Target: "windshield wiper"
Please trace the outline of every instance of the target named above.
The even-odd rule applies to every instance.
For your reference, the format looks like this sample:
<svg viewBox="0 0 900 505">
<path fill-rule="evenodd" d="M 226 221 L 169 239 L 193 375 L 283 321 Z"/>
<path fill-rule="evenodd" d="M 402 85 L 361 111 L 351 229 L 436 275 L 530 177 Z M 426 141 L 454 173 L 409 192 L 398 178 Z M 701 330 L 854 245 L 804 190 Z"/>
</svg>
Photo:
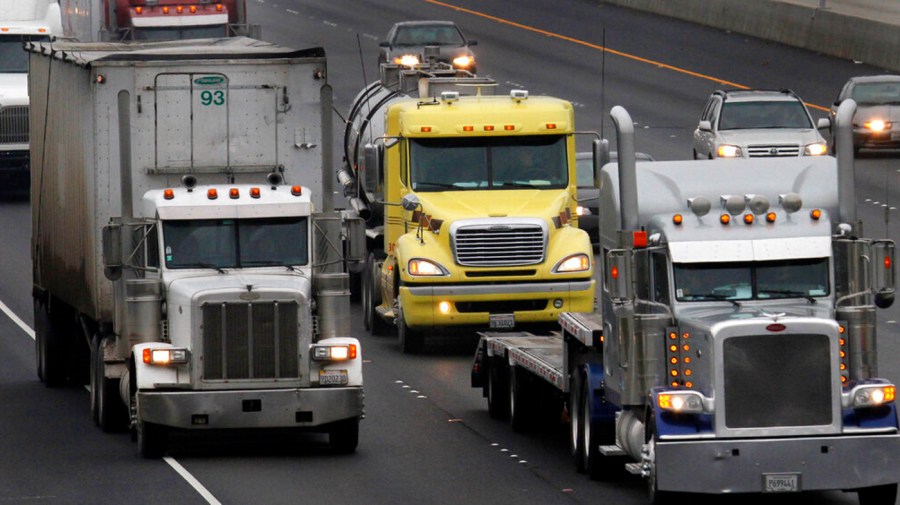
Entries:
<svg viewBox="0 0 900 505">
<path fill-rule="evenodd" d="M 787 297 L 798 297 L 806 299 L 809 303 L 813 304 L 816 303 L 815 298 L 810 295 L 806 292 L 787 290 L 770 290 L 760 290 L 758 294 L 774 294 L 787 295 Z"/>
<path fill-rule="evenodd" d="M 200 262 L 196 263 L 189 263 L 181 265 L 184 268 L 204 268 L 215 269 L 218 273 L 225 274 L 226 272 L 223 267 L 210 263 L 205 263 Z"/>
<path fill-rule="evenodd" d="M 703 294 L 694 294 L 686 295 L 689 297 L 701 300 L 701 301 L 708 300 L 723 301 L 727 301 L 731 303 L 736 307 L 740 308 L 741 304 L 737 301 L 729 298 L 727 295 L 716 293 L 705 293 Z"/>
<path fill-rule="evenodd" d="M 416 181 L 414 184 L 416 185 L 416 189 L 422 189 L 418 186 L 423 185 L 427 185 L 442 188 L 454 188 L 454 184 L 452 183 L 437 182 L 431 181 Z"/>
</svg>

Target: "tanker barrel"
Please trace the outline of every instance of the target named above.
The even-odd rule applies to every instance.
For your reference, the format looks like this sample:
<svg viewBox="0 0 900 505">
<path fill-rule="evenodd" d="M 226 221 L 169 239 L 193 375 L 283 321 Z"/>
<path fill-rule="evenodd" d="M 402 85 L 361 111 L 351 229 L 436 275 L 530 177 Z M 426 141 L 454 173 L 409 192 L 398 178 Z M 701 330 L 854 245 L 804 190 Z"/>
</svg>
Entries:
<svg viewBox="0 0 900 505">
<path fill-rule="evenodd" d="M 856 229 L 856 207 L 854 155 L 852 131 L 852 120 L 857 108 L 856 102 L 850 98 L 841 102 L 835 117 L 835 147 L 838 165 L 838 181 L 839 213 L 841 222 L 846 223 Z"/>
<path fill-rule="evenodd" d="M 614 106 L 610 114 L 616 127 L 617 139 L 619 185 L 621 212 L 621 230 L 637 230 L 639 221 L 638 216 L 638 197 L 634 140 L 634 123 L 626 109 L 621 106 Z"/>
<path fill-rule="evenodd" d="M 351 197 L 348 201 L 351 209 L 364 220 L 368 221 L 371 217 L 372 213 L 368 206 L 361 198 L 357 197 Z"/>
</svg>

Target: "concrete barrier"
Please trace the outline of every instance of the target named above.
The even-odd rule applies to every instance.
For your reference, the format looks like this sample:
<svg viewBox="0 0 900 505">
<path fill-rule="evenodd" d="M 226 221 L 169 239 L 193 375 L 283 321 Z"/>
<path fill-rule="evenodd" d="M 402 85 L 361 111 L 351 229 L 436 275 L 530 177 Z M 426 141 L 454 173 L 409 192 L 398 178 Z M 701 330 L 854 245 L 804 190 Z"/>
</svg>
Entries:
<svg viewBox="0 0 900 505">
<path fill-rule="evenodd" d="M 778 42 L 842 58 L 850 59 L 900 72 L 900 25 L 852 16 L 829 9 L 823 9 L 769 0 L 603 0 L 607 3 L 663 15 Z"/>
</svg>

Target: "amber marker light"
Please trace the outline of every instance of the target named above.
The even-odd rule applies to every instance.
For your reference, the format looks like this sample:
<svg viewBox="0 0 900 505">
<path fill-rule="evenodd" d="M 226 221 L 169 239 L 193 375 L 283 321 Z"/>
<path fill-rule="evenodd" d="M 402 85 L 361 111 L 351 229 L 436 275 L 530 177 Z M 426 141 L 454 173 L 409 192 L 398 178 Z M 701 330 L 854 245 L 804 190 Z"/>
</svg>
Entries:
<svg viewBox="0 0 900 505">
<path fill-rule="evenodd" d="M 163 6 L 162 9 L 163 14 L 169 14 L 170 9 L 169 8 L 168 6 Z"/>
<path fill-rule="evenodd" d="M 474 130 L 473 126 L 469 125 L 466 125 L 462 128 L 464 132 L 470 132 L 474 131 Z"/>
<path fill-rule="evenodd" d="M 772 212 L 770 212 L 766 214 L 766 221 L 769 223 L 773 223 L 775 222 L 777 217 L 776 213 Z"/>
<path fill-rule="evenodd" d="M 484 125 L 483 129 L 485 130 L 483 131 L 494 131 L 494 126 L 492 125 Z"/>
<path fill-rule="evenodd" d="M 819 209 L 812 209 L 810 212 L 810 216 L 813 220 L 817 220 L 816 221 L 820 219 L 822 215 L 822 211 Z"/>
<path fill-rule="evenodd" d="M 298 196 L 302 195 L 302 187 L 298 185 L 293 185 L 291 189 L 291 194 L 294 196 Z"/>
<path fill-rule="evenodd" d="M 682 225 L 683 221 L 683 216 L 680 214 L 675 214 L 672 219 L 673 224 L 678 225 Z"/>
<path fill-rule="evenodd" d="M 174 197 L 174 193 L 173 189 L 165 189 L 163 195 L 164 193 L 164 199 L 169 200 L 173 199 Z"/>
<path fill-rule="evenodd" d="M 207 193 L 208 199 L 213 200 L 217 199 L 218 198 L 218 194 L 216 189 L 214 188 L 210 188 Z"/>
<path fill-rule="evenodd" d="M 183 6 L 180 5 L 176 7 L 176 11 L 178 14 L 182 14 L 183 12 Z"/>
<path fill-rule="evenodd" d="M 259 187 L 252 187 L 250 190 L 250 197 L 258 199 L 261 195 L 261 191 Z"/>
<path fill-rule="evenodd" d="M 743 222 L 748 225 L 752 224 L 754 221 L 754 215 L 749 213 L 743 215 Z"/>
<path fill-rule="evenodd" d="M 557 128 L 557 127 L 556 123 L 547 123 L 546 125 L 546 129 L 551 130 L 553 130 Z"/>
<path fill-rule="evenodd" d="M 232 199 L 237 199 L 240 197 L 239 190 L 236 188 L 231 188 L 229 191 L 229 197 Z"/>
<path fill-rule="evenodd" d="M 225 9 L 224 8 L 223 4 L 219 3 L 217 3 L 215 7 L 215 8 L 217 12 L 221 12 Z"/>
<path fill-rule="evenodd" d="M 514 131 L 515 129 L 515 125 L 509 124 L 505 125 L 504 126 L 504 130 L 507 131 Z"/>
<path fill-rule="evenodd" d="M 429 133 L 432 131 L 432 127 L 428 126 L 422 126 L 420 130 L 423 133 Z"/>
<path fill-rule="evenodd" d="M 731 219 L 730 215 L 726 214 L 721 214 L 720 219 L 721 224 L 725 225 L 729 224 Z"/>
<path fill-rule="evenodd" d="M 197 6 L 195 5 L 191 5 L 189 8 L 190 12 L 193 14 L 195 14 L 197 11 Z"/>
<path fill-rule="evenodd" d="M 136 6 L 135 9 L 136 14 L 140 14 L 139 15 L 143 13 L 143 7 L 141 6 Z"/>
</svg>

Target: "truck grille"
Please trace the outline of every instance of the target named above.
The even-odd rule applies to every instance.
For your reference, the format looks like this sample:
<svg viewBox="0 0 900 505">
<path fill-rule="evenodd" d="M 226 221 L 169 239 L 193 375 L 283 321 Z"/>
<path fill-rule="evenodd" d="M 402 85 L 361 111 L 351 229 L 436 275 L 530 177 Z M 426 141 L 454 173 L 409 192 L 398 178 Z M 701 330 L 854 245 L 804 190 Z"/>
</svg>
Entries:
<svg viewBox="0 0 900 505">
<path fill-rule="evenodd" d="M 29 106 L 9 106 L 0 108 L 0 144 L 25 143 L 29 141 Z"/>
<path fill-rule="evenodd" d="M 208 380 L 272 379 L 299 377 L 298 328 L 298 304 L 294 302 L 274 302 L 255 303 L 209 303 L 202 306 L 203 327 L 202 332 L 203 347 L 202 378 Z"/>
<path fill-rule="evenodd" d="M 816 426 L 833 424 L 832 414 L 831 363 L 829 338 L 825 335 L 805 334 L 786 335 L 757 335 L 732 337 L 723 342 L 725 409 L 725 423 L 728 429 L 751 428 Z"/>
<path fill-rule="evenodd" d="M 508 266 L 537 264 L 543 261 L 546 242 L 546 233 L 539 224 L 514 224 L 506 225 L 481 224 L 477 225 L 466 225 L 456 228 L 452 238 L 457 263 L 464 266 Z"/>
<path fill-rule="evenodd" d="M 800 153 L 800 149 L 798 145 L 752 145 L 748 147 L 748 157 L 797 157 Z"/>
</svg>

